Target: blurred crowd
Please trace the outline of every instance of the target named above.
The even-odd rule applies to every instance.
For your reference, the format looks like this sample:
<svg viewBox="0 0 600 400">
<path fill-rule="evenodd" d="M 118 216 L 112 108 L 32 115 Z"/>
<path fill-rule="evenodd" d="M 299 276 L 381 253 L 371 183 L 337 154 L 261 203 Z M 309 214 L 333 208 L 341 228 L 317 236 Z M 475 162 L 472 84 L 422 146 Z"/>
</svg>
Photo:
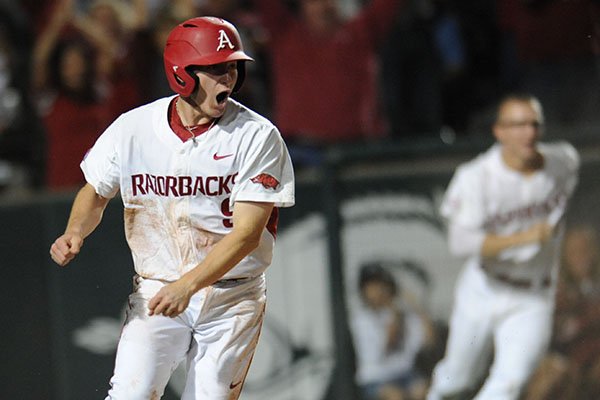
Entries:
<svg viewBox="0 0 600 400">
<path fill-rule="evenodd" d="M 84 182 L 78 164 L 97 137 L 121 112 L 170 94 L 163 68 L 162 51 L 167 34 L 179 22 L 196 15 L 217 15 L 234 23 L 240 30 L 246 50 L 256 61 L 249 64 L 245 85 L 236 98 L 274 121 L 287 141 L 297 169 L 320 164 L 325 147 L 345 143 L 449 137 L 479 133 L 488 108 L 505 92 L 523 89 L 538 95 L 546 106 L 548 122 L 563 125 L 598 122 L 600 59 L 600 0 L 589 0 L 135 0 L 49 0 L 44 2 L 0 0 L 0 187 L 5 191 L 12 189 L 72 190 Z"/>
</svg>

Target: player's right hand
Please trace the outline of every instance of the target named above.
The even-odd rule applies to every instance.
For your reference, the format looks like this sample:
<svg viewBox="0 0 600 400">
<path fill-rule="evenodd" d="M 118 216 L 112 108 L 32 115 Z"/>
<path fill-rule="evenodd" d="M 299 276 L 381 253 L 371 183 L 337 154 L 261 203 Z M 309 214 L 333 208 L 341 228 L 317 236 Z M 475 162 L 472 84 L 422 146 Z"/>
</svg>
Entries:
<svg viewBox="0 0 600 400">
<path fill-rule="evenodd" d="M 532 241 L 538 243 L 543 243 L 549 240 L 553 236 L 554 227 L 546 223 L 538 223 L 531 228 L 529 232 L 531 236 Z"/>
<path fill-rule="evenodd" d="M 63 266 L 67 265 L 79 252 L 83 243 L 83 238 L 79 235 L 70 233 L 66 233 L 55 240 L 55 242 L 51 245 L 50 252 L 51 257 L 58 265 Z"/>
</svg>

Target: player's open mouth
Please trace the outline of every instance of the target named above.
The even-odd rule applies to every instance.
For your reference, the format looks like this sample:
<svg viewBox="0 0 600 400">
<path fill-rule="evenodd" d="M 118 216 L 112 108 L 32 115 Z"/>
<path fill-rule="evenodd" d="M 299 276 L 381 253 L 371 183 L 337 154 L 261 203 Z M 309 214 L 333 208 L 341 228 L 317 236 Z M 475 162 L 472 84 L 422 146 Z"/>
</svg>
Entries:
<svg viewBox="0 0 600 400">
<path fill-rule="evenodd" d="M 217 94 L 216 99 L 217 103 L 220 104 L 224 103 L 228 98 L 230 93 L 229 91 L 224 91 Z"/>
</svg>

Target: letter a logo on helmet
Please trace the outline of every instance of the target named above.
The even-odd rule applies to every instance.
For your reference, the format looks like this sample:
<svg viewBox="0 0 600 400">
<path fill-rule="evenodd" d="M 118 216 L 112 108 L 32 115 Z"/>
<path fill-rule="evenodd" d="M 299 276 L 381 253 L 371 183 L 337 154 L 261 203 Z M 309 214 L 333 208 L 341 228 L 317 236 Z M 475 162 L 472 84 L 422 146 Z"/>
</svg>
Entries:
<svg viewBox="0 0 600 400">
<path fill-rule="evenodd" d="M 192 70 L 194 66 L 204 66 L 237 61 L 238 77 L 233 89 L 235 93 L 241 86 L 245 76 L 245 61 L 255 61 L 244 52 L 240 36 L 234 25 L 220 18 L 212 17 L 196 17 L 188 20 L 176 26 L 170 33 L 167 39 L 164 51 L 164 63 L 166 75 L 169 85 L 173 91 L 184 97 L 190 96 L 198 86 L 197 77 Z"/>
<path fill-rule="evenodd" d="M 224 30 L 219 30 L 219 44 L 216 50 L 218 51 L 225 48 L 226 44 L 229 48 L 230 49 L 234 49 L 235 47 L 231 42 L 229 38 Z"/>
</svg>

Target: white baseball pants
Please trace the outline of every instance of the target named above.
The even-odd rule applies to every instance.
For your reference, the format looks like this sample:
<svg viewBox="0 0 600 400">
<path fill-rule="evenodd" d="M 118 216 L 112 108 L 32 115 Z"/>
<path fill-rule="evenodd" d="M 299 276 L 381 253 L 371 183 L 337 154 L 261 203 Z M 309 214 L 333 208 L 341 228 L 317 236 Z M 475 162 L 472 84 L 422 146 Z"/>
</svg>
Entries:
<svg viewBox="0 0 600 400">
<path fill-rule="evenodd" d="M 487 371 L 487 367 L 493 352 L 493 362 L 483 386 L 473 400 L 517 400 L 520 394 L 547 348 L 551 335 L 554 304 L 553 289 L 517 289 L 492 280 L 476 265 L 468 265 L 460 276 L 456 286 L 454 310 L 451 317 L 445 357 L 437 364 L 432 377 L 432 384 L 427 400 L 439 400 L 471 389 Z"/>
<path fill-rule="evenodd" d="M 187 309 L 177 317 L 148 316 L 148 302 L 165 283 L 154 280 L 137 278 L 137 289 L 129 296 L 129 307 L 117 351 L 114 374 L 110 381 L 111 387 L 105 400 L 157 400 L 161 398 L 171 375 L 180 362 L 186 359 L 187 380 L 181 400 L 233 400 L 238 399 L 257 344 L 263 320 L 266 297 L 264 274 L 250 280 L 234 284 L 216 284 L 201 290 L 193 296 Z"/>
</svg>

